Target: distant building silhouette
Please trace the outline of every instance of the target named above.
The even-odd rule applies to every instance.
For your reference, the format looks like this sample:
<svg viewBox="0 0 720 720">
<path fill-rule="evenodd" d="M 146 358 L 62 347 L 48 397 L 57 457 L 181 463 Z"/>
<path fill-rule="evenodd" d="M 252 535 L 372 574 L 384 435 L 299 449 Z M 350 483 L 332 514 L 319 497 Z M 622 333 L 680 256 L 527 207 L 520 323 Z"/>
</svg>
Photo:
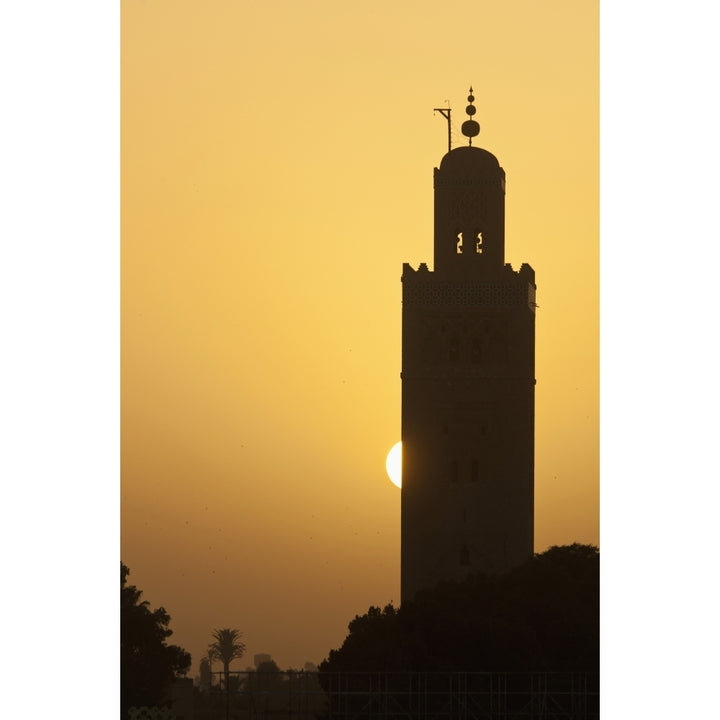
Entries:
<svg viewBox="0 0 720 720">
<path fill-rule="evenodd" d="M 505 174 L 494 155 L 471 144 L 478 131 L 471 87 L 463 130 L 470 145 L 450 149 L 434 172 L 434 270 L 422 263 L 416 271 L 408 263 L 403 264 L 402 355 L 402 467 L 401 598 L 408 601 L 420 588 L 431 588 L 444 579 L 461 579 L 473 572 L 502 572 L 533 555 L 534 508 L 535 271 L 525 263 L 516 272 L 504 259 L 504 218 Z M 449 109 L 442 113 L 449 120 Z"/>
<path fill-rule="evenodd" d="M 255 654 L 253 659 L 255 670 L 263 663 L 272 662 L 271 654 L 261 653 L 257 653 L 259 654 Z"/>
</svg>

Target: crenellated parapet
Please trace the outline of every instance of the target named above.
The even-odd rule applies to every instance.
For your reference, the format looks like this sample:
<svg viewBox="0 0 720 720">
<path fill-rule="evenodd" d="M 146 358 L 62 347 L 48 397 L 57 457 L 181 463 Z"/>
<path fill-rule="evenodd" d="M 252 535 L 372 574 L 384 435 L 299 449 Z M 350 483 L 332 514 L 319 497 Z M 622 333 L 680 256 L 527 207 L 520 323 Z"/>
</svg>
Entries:
<svg viewBox="0 0 720 720">
<path fill-rule="evenodd" d="M 522 307 L 528 307 L 534 314 L 536 306 L 536 287 L 534 281 L 534 270 L 527 264 L 523 264 L 519 271 L 515 271 L 509 263 L 491 273 L 487 273 L 483 280 L 483 273 L 467 273 L 455 274 L 451 277 L 441 275 L 429 270 L 426 263 L 422 263 L 416 271 L 409 263 L 404 263 L 402 276 L 403 288 L 403 304 L 415 306 L 428 306 L 448 308 L 459 307 L 466 309 L 480 309 Z"/>
</svg>

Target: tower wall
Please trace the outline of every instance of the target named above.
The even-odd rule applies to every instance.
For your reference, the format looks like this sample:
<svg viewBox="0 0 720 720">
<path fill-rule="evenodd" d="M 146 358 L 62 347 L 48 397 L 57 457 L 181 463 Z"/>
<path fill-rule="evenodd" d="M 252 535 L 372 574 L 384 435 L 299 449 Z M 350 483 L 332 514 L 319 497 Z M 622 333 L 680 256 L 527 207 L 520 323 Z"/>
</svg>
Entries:
<svg viewBox="0 0 720 720">
<path fill-rule="evenodd" d="M 459 148 L 448 153 L 435 173 L 435 268 L 403 266 L 402 355 L 402 442 L 403 452 L 401 558 L 401 595 L 407 601 L 421 588 L 431 588 L 444 579 L 461 579 L 473 572 L 503 572 L 527 559 L 533 553 L 535 277 L 529 264 L 516 271 L 504 263 L 504 172 L 493 155 L 477 148 Z M 482 234 L 482 246 L 475 243 L 476 234 Z"/>
</svg>

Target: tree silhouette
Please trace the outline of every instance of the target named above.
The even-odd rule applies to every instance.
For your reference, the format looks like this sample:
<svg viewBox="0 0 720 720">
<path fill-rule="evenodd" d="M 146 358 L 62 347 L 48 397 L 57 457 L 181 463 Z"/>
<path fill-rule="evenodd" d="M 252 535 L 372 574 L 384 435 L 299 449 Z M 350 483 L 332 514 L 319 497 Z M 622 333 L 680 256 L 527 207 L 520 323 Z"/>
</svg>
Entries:
<svg viewBox="0 0 720 720">
<path fill-rule="evenodd" d="M 340 649 L 331 651 L 320 667 L 321 673 L 344 672 L 420 672 L 445 671 L 480 672 L 576 671 L 596 676 L 599 670 L 599 552 L 596 546 L 576 544 L 566 546 L 554 546 L 515 569 L 503 575 L 472 575 L 462 582 L 447 581 L 430 590 L 424 590 L 397 609 L 390 605 L 382 609 L 372 606 L 365 615 L 356 617 L 349 623 L 349 633 Z"/>
<path fill-rule="evenodd" d="M 213 630 L 212 636 L 215 640 L 208 647 L 208 658 L 210 662 L 216 659 L 220 660 L 223 664 L 226 694 L 226 718 L 229 719 L 230 699 L 230 687 L 229 666 L 232 660 L 241 658 L 245 651 L 246 647 L 244 643 L 240 641 L 241 633 L 236 629 L 225 628 Z"/>
<path fill-rule="evenodd" d="M 130 570 L 121 562 L 121 718 L 126 718 L 129 707 L 156 706 L 162 703 L 169 687 L 175 678 L 186 674 L 191 664 L 191 656 L 183 648 L 173 645 L 167 645 L 166 640 L 173 633 L 169 628 L 170 617 L 163 607 L 151 611 L 147 601 L 141 601 L 142 591 L 126 583 Z"/>
</svg>

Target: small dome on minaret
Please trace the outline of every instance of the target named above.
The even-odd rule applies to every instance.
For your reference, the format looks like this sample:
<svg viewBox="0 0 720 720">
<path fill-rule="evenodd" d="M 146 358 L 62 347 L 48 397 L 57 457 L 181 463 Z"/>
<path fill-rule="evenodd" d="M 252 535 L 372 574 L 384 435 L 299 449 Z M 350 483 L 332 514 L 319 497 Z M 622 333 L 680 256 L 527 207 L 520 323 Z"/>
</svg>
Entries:
<svg viewBox="0 0 720 720">
<path fill-rule="evenodd" d="M 471 141 L 466 145 L 458 146 L 444 155 L 434 174 L 435 216 L 434 250 L 435 269 L 441 274 L 458 274 L 493 271 L 504 266 L 504 214 L 505 174 L 497 159 L 492 153 L 473 144 L 471 139 L 479 134 L 480 126 L 474 118 L 476 111 L 474 94 L 471 86 L 466 110 L 467 118 L 462 125 L 462 133 Z"/>
<path fill-rule="evenodd" d="M 473 104 L 474 100 L 473 90 L 470 86 L 469 94 L 467 99 L 469 103 L 466 108 L 466 112 L 470 118 L 461 125 L 461 130 L 464 135 L 469 138 L 469 145 L 472 145 L 472 138 L 478 135 L 480 131 L 480 124 L 472 118 L 476 114 L 476 109 Z"/>
</svg>

